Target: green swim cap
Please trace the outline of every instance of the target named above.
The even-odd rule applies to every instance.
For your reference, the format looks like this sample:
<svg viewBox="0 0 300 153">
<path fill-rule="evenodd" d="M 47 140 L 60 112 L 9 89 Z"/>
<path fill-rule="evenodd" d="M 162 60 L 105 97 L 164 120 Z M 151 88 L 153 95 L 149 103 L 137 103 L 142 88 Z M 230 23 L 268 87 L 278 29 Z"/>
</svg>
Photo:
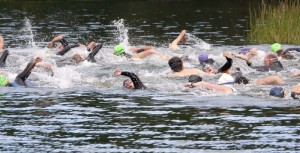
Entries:
<svg viewBox="0 0 300 153">
<path fill-rule="evenodd" d="M 119 56 L 120 55 L 123 53 L 124 53 L 124 46 L 120 44 L 116 46 L 115 46 L 114 50 L 114 54 Z"/>
<path fill-rule="evenodd" d="M 281 49 L 281 45 L 279 43 L 275 43 L 271 45 L 272 52 L 276 52 Z"/>
<path fill-rule="evenodd" d="M 8 84 L 8 80 L 5 76 L 1 75 L 0 76 L 0 86 L 6 86 Z"/>
</svg>

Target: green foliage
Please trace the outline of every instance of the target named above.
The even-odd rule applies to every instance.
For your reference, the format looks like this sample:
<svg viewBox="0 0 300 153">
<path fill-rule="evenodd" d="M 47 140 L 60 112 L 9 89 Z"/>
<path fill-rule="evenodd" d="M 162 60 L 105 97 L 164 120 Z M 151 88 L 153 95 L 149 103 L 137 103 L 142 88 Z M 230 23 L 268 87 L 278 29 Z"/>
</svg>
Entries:
<svg viewBox="0 0 300 153">
<path fill-rule="evenodd" d="M 289 0 L 280 1 L 279 3 L 273 3 L 267 4 L 262 0 L 260 7 L 256 8 L 250 9 L 250 28 L 249 41 L 252 43 L 267 43 L 271 44 L 277 42 L 287 44 L 300 44 L 300 1 L 298 0 L 289 1 Z"/>
</svg>

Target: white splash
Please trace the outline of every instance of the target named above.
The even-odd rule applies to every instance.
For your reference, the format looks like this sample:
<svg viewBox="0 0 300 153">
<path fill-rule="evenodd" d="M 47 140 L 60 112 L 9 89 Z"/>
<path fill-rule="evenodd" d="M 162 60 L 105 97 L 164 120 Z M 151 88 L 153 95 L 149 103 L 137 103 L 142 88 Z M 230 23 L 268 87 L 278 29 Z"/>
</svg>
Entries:
<svg viewBox="0 0 300 153">
<path fill-rule="evenodd" d="M 25 16 L 24 23 L 24 27 L 22 28 L 20 32 L 25 35 L 25 38 L 29 40 L 26 40 L 28 45 L 29 45 L 33 48 L 37 48 L 37 47 L 34 40 L 34 35 L 33 33 L 31 21 L 26 17 Z"/>
</svg>

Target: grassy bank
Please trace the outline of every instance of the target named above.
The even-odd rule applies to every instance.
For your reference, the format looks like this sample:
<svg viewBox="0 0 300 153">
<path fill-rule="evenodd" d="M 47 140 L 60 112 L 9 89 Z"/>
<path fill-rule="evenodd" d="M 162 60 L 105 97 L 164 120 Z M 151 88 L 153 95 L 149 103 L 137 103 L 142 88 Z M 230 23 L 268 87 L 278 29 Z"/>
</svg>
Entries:
<svg viewBox="0 0 300 153">
<path fill-rule="evenodd" d="M 257 8 L 250 8 L 250 28 L 249 41 L 252 43 L 268 43 L 270 44 L 276 42 L 287 44 L 300 44 L 300 0 L 285 0 L 280 2 L 276 1 L 278 3 L 271 3 L 267 4 L 262 0 L 261 5 Z"/>
</svg>

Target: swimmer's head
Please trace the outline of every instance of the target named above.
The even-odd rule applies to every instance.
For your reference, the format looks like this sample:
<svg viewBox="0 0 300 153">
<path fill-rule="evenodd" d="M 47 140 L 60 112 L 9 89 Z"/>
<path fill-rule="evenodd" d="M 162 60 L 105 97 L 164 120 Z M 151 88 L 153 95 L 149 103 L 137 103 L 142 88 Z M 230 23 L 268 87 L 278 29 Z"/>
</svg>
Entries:
<svg viewBox="0 0 300 153">
<path fill-rule="evenodd" d="M 286 52 L 282 49 L 280 49 L 275 53 L 283 59 L 286 59 L 291 60 L 295 58 L 293 55 L 288 52 Z"/>
<path fill-rule="evenodd" d="M 233 85 L 234 82 L 234 78 L 230 75 L 225 73 L 219 78 L 218 83 L 220 85 Z"/>
<path fill-rule="evenodd" d="M 114 50 L 114 54 L 118 56 L 124 53 L 124 46 L 122 44 L 118 44 L 120 45 L 115 46 Z"/>
<path fill-rule="evenodd" d="M 202 81 L 202 77 L 198 75 L 193 75 L 189 76 L 189 82 L 194 83 L 201 82 Z"/>
<path fill-rule="evenodd" d="M 130 89 L 134 89 L 134 85 L 132 81 L 130 79 L 126 79 L 125 81 L 124 79 L 123 85 L 125 88 Z"/>
<path fill-rule="evenodd" d="M 198 55 L 198 60 L 200 64 L 201 64 L 205 63 L 208 59 L 208 55 L 207 52 L 202 51 L 202 53 L 201 51 Z"/>
<path fill-rule="evenodd" d="M 245 76 L 241 75 L 237 75 L 235 78 L 234 83 L 239 84 L 249 84 L 249 81 Z"/>
<path fill-rule="evenodd" d="M 209 64 L 204 64 L 202 67 L 202 71 L 203 71 L 207 73 L 214 73 L 215 70 L 213 66 Z"/>
<path fill-rule="evenodd" d="M 274 87 L 270 90 L 270 94 L 268 95 L 276 97 L 284 98 L 285 92 L 284 94 L 284 89 L 281 87 Z"/>
<path fill-rule="evenodd" d="M 84 57 L 83 56 L 78 54 L 74 54 L 72 57 L 73 61 L 74 59 L 76 63 L 78 63 L 82 61 L 84 61 Z"/>
<path fill-rule="evenodd" d="M 176 57 L 172 57 L 168 62 L 169 65 L 172 70 L 172 71 L 176 72 L 180 72 L 183 68 L 183 63 L 181 59 L 179 57 L 175 56 Z"/>
<path fill-rule="evenodd" d="M 271 45 L 272 52 L 276 52 L 281 49 L 281 45 L 279 43 L 275 43 Z"/>
<path fill-rule="evenodd" d="M 278 56 L 274 53 L 269 53 L 271 54 L 266 55 L 264 59 L 264 66 L 266 66 L 270 65 L 274 62 L 278 61 Z"/>
<path fill-rule="evenodd" d="M 8 80 L 5 76 L 1 75 L 0 76 L 0 86 L 6 86 L 8 84 Z"/>
</svg>

